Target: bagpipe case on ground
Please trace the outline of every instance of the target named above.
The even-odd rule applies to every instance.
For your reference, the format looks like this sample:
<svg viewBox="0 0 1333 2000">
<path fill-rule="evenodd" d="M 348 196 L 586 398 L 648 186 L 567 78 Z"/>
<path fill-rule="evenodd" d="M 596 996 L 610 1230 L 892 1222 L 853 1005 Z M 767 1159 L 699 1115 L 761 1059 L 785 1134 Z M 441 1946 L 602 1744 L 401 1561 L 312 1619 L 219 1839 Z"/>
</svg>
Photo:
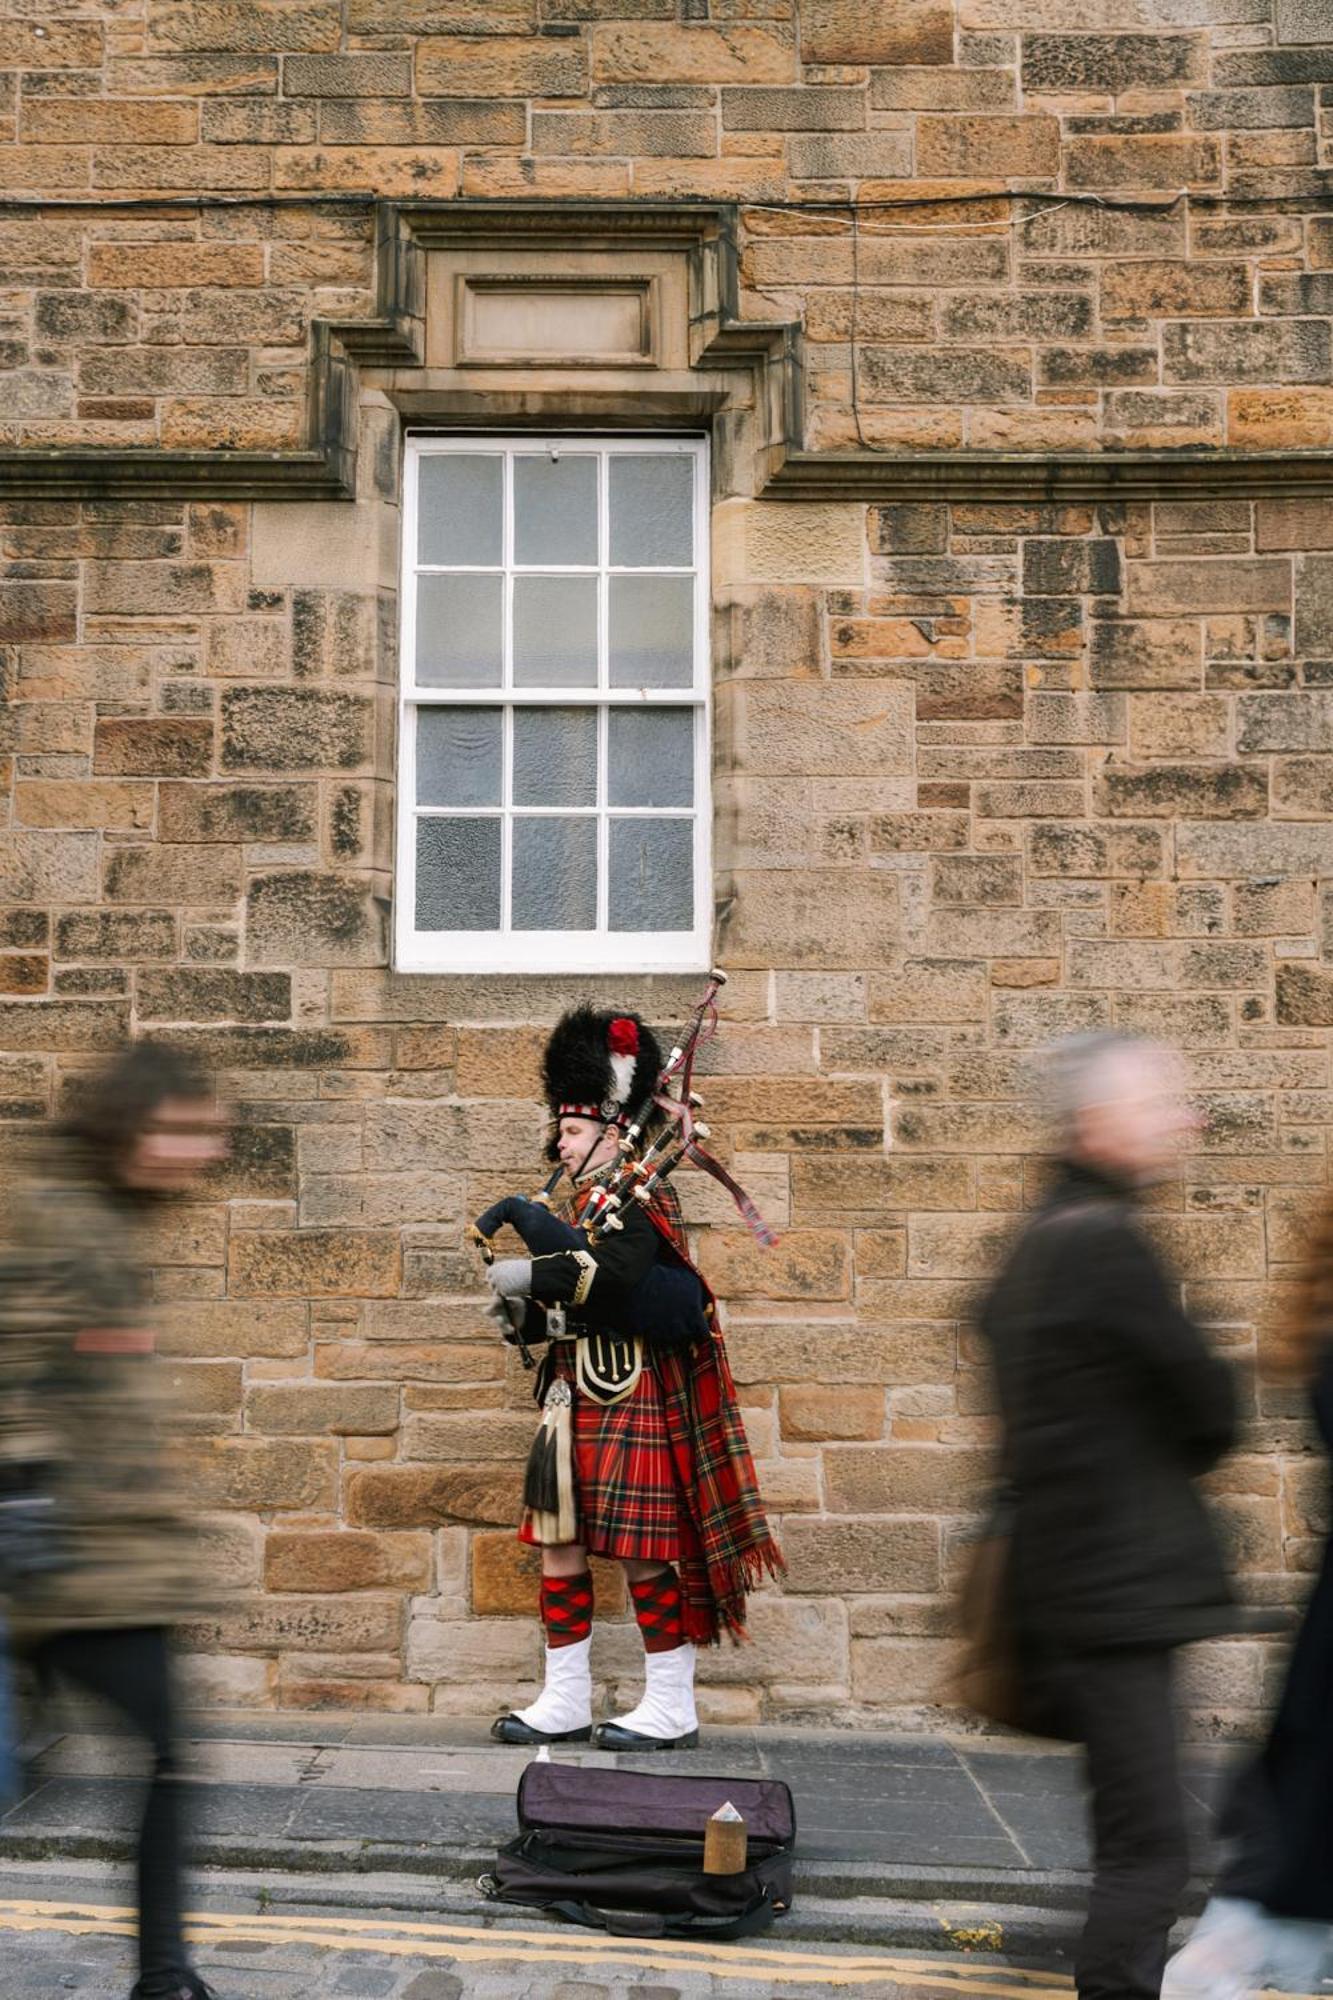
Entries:
<svg viewBox="0 0 1333 2000">
<path fill-rule="evenodd" d="M 742 1937 L 761 1930 L 791 1906 L 796 1816 L 788 1785 L 768 1778 L 687 1775 L 534 1762 L 523 1771 L 517 1794 L 518 1835 L 499 1850 L 494 1870 L 480 1881 L 489 1899 L 539 1909 L 567 1920 L 626 1936 Z M 707 1822 L 728 1802 L 744 1817 L 748 1834 L 746 1867 L 733 1875 L 705 1874 L 703 1864 Z"/>
</svg>

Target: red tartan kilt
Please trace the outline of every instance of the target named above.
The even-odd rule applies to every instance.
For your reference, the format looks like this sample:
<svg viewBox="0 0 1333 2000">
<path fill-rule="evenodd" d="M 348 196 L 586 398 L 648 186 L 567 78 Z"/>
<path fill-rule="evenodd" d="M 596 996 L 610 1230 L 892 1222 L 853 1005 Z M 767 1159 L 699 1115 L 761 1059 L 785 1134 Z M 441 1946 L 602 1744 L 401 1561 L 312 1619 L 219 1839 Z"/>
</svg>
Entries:
<svg viewBox="0 0 1333 2000">
<path fill-rule="evenodd" d="M 676 1562 L 686 1555 L 693 1540 L 680 1503 L 680 1485 L 671 1451 L 661 1380 L 647 1359 L 633 1394 L 613 1406 L 600 1405 L 574 1388 L 573 1459 L 580 1525 L 579 1540 L 590 1553 L 609 1557 Z M 529 1544 L 533 1539 L 525 1520 L 518 1533 Z M 563 1366 L 559 1370 L 568 1380 L 573 1371 Z"/>
</svg>

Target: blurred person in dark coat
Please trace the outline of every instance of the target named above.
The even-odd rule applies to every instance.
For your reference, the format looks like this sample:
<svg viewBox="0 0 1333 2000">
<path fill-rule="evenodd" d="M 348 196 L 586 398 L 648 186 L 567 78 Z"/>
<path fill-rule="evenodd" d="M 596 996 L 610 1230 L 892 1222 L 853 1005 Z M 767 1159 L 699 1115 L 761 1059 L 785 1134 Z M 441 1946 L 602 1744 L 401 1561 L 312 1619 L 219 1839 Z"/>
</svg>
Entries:
<svg viewBox="0 0 1333 2000">
<path fill-rule="evenodd" d="M 1160 1991 L 1168 1937 L 1189 1873 L 1171 1694 L 1173 1652 L 1184 1643 L 1218 1634 L 1232 1624 L 1231 1594 L 1217 1543 L 1194 1482 L 1234 1444 L 1236 1408 L 1232 1371 L 1213 1356 L 1182 1308 L 1180 1284 L 1164 1268 L 1135 1214 L 1138 1191 L 1170 1174 L 1193 1122 L 1175 1057 L 1161 1047 L 1109 1031 L 1070 1038 L 1050 1052 L 1047 1071 L 1062 1133 L 1062 1153 L 1046 1201 L 1020 1236 L 986 1303 L 981 1321 L 994 1359 L 1004 1431 L 1002 1470 L 1011 1517 L 1007 1595 L 1025 1700 L 1034 1725 L 1084 1745 L 1092 1797 L 1094 1880 L 1075 1970 L 1081 2000 L 1154 2000 Z"/>
<path fill-rule="evenodd" d="M 1326 1537 L 1316 1580 L 1292 1651 L 1277 1712 L 1261 1752 L 1245 1766 L 1222 1815 L 1222 1831 L 1233 1849 L 1211 1900 L 1187 1947 L 1171 1961 L 1163 1991 L 1174 2000 L 1236 2000 L 1267 1982 L 1312 1991 L 1333 1946 L 1333 1541 Z M 1281 1372 L 1307 1392 L 1322 1450 L 1333 1455 L 1333 1197 L 1326 1198 L 1297 1287 L 1280 1356 Z"/>
<path fill-rule="evenodd" d="M 191 1968 L 182 1936 L 180 1786 L 175 1760 L 169 1639 L 171 1628 L 192 1605 L 195 1552 L 189 1522 L 168 1468 L 164 1379 L 156 1361 L 144 1229 L 155 1205 L 190 1186 L 226 1149 L 210 1083 L 188 1058 L 163 1045 L 140 1041 L 124 1050 L 82 1092 L 77 1112 L 42 1144 L 17 1204 L 9 1248 L 0 1266 L 0 1489 L 11 1512 L 40 1508 L 44 1539 L 26 1573 L 9 1570 L 7 1609 L 15 1648 L 29 1656 L 42 1680 L 58 1676 L 114 1706 L 146 1745 L 151 1761 L 138 1853 L 140 1977 L 131 2000 L 203 2000 L 209 1991 Z"/>
</svg>

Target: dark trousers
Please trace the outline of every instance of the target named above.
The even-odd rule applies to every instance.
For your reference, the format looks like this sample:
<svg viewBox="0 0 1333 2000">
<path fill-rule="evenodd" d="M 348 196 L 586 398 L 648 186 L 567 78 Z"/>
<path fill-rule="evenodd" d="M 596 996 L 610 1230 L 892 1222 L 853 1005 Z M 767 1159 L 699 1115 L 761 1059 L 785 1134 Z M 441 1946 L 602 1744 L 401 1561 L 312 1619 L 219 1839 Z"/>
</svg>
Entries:
<svg viewBox="0 0 1333 2000">
<path fill-rule="evenodd" d="M 190 1963 L 182 1937 L 181 1891 L 182 1845 L 180 1783 L 175 1761 L 173 1704 L 167 1632 L 160 1628 L 64 1632 L 42 1643 L 35 1656 L 40 1671 L 54 1670 L 119 1710 L 148 1747 L 151 1760 L 138 1851 L 139 1948 L 141 1981 L 146 1992 L 176 1990 L 169 1975 L 181 1972 Z"/>
<path fill-rule="evenodd" d="M 1168 1651 L 1128 1649 L 1063 1659 L 1057 1671 L 1060 1710 L 1068 1737 L 1085 1745 L 1093 1822 L 1094 1876 L 1085 1928 L 1076 1954 L 1075 1975 L 1079 2000 L 1158 2000 L 1167 1954 L 1167 1940 L 1188 1879 L 1189 1861 L 1171 1696 L 1171 1655 Z"/>
</svg>

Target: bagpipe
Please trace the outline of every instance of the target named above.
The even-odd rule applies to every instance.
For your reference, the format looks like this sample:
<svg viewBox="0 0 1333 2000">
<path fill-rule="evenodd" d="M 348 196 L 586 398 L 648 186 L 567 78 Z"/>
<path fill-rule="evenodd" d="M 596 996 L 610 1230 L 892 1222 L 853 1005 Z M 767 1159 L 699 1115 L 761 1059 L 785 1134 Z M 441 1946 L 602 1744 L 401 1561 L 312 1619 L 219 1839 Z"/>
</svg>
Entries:
<svg viewBox="0 0 1333 2000">
<path fill-rule="evenodd" d="M 492 1205 L 471 1225 L 468 1235 L 487 1263 L 494 1261 L 493 1237 L 505 1225 L 512 1227 L 534 1257 L 582 1249 L 623 1228 L 629 1202 L 648 1209 L 671 1174 L 685 1162 L 702 1169 L 727 1189 L 750 1230 L 768 1247 L 778 1240 L 749 1197 L 703 1144 L 710 1132 L 697 1116 L 703 1102 L 692 1086 L 697 1049 L 717 1033 L 717 998 L 727 976 L 715 968 L 703 996 L 647 1095 L 636 1107 L 620 1139 L 617 1157 L 610 1171 L 593 1186 L 580 1221 L 575 1225 L 554 1214 L 551 1205 L 565 1167 L 558 1165 L 537 1195 L 509 1194 Z M 646 1339 L 686 1346 L 709 1335 L 711 1300 L 702 1279 L 682 1254 L 676 1252 L 656 1261 L 621 1302 L 622 1313 Z"/>
</svg>

